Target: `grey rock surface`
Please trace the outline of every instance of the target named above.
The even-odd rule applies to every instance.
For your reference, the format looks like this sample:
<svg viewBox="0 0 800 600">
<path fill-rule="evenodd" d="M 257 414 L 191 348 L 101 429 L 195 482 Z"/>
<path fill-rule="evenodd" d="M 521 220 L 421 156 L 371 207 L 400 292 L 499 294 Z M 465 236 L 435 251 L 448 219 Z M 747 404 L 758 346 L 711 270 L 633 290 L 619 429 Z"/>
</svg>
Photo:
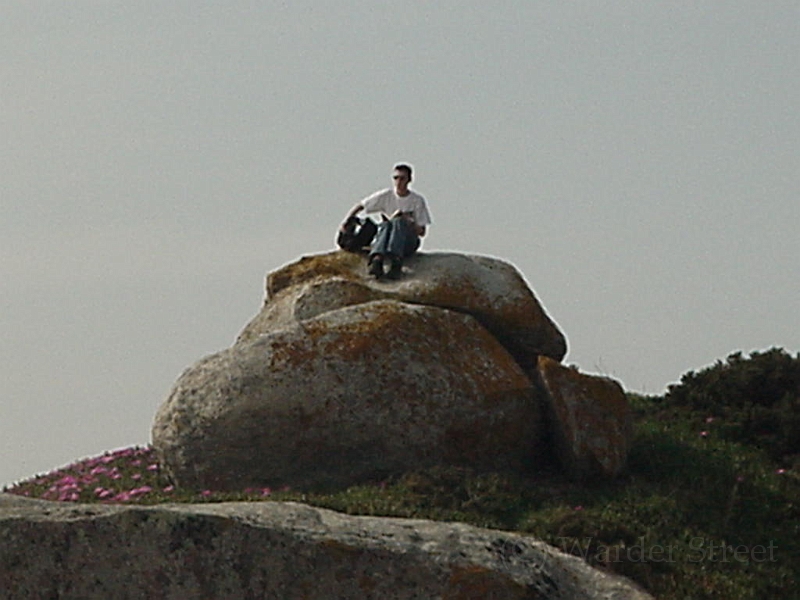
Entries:
<svg viewBox="0 0 800 600">
<path fill-rule="evenodd" d="M 169 599 L 265 598 L 287 600 L 342 599 L 557 600 L 643 600 L 651 597 L 627 580 L 589 567 L 585 562 L 527 536 L 458 524 L 406 519 L 349 516 L 300 504 L 271 502 L 144 506 L 85 505 L 36 501 L 0 493 L 0 594 L 7 600 L 38 598 L 81 599 Z"/>
<path fill-rule="evenodd" d="M 333 310 L 264 334 L 206 358 L 183 373 L 155 417 L 151 438 L 163 469 L 179 487 L 237 491 L 252 486 L 337 487 L 435 465 L 464 465 L 480 470 L 519 471 L 537 458 L 537 447 L 542 438 L 541 403 L 535 398 L 533 385 L 507 350 L 470 315 L 429 306 L 379 300 Z"/>
</svg>

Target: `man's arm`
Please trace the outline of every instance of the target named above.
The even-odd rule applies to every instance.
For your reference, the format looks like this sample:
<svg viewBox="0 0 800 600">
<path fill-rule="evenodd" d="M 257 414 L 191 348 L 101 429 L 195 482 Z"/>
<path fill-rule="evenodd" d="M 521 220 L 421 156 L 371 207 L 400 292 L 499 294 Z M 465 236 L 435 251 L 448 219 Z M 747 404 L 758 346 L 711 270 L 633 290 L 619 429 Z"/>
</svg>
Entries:
<svg viewBox="0 0 800 600">
<path fill-rule="evenodd" d="M 391 219 L 401 217 L 405 219 L 413 226 L 416 233 L 418 237 L 424 237 L 426 233 L 426 227 L 418 224 L 414 221 L 412 212 L 405 212 L 398 210 L 390 216 Z M 385 214 L 383 219 L 386 220 Z"/>
<path fill-rule="evenodd" d="M 345 223 L 350 219 L 360 213 L 364 208 L 360 201 L 350 210 L 340 228 L 341 231 L 344 231 Z"/>
<path fill-rule="evenodd" d="M 427 231 L 427 227 L 431 222 L 430 214 L 424 197 L 419 196 L 419 201 L 415 208 L 415 222 L 414 224 L 419 238 L 424 237 Z"/>
</svg>

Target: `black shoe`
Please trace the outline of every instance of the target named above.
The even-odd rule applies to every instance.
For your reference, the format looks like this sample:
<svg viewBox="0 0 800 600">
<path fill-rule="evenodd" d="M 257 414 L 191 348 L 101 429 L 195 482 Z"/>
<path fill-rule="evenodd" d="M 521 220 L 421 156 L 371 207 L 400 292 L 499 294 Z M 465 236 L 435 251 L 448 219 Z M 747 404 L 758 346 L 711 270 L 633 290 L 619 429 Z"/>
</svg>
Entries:
<svg viewBox="0 0 800 600">
<path fill-rule="evenodd" d="M 391 279 L 396 280 L 400 278 L 402 274 L 402 261 L 393 257 L 391 267 L 387 275 Z"/>
<path fill-rule="evenodd" d="M 368 271 L 370 275 L 375 277 L 376 279 L 380 279 L 383 275 L 383 260 L 379 257 L 373 257 L 370 261 Z"/>
</svg>

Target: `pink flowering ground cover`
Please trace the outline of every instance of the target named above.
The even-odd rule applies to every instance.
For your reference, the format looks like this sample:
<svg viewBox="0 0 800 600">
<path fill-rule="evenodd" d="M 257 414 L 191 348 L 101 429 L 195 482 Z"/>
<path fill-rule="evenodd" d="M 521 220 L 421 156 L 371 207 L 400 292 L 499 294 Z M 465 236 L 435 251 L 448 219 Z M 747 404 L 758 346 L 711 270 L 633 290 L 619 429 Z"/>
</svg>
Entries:
<svg viewBox="0 0 800 600">
<path fill-rule="evenodd" d="M 100 456 L 79 461 L 44 475 L 39 475 L 6 488 L 5 492 L 32 498 L 63 502 L 145 503 L 149 504 L 165 502 L 217 501 L 235 499 L 262 499 L 272 496 L 271 488 L 250 488 L 238 494 L 224 494 L 209 490 L 195 492 L 177 491 L 162 475 L 152 447 L 132 447 L 106 453 Z"/>
</svg>

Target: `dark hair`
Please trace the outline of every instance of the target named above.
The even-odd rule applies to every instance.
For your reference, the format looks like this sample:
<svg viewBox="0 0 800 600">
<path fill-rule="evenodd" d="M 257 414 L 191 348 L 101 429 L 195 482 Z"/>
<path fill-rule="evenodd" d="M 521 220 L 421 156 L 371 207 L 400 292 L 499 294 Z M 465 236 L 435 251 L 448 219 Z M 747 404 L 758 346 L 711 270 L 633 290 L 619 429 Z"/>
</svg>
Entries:
<svg viewBox="0 0 800 600">
<path fill-rule="evenodd" d="M 412 168 L 409 164 L 401 163 L 394 166 L 394 170 L 398 170 L 403 171 L 407 174 L 409 181 L 412 179 Z"/>
</svg>

